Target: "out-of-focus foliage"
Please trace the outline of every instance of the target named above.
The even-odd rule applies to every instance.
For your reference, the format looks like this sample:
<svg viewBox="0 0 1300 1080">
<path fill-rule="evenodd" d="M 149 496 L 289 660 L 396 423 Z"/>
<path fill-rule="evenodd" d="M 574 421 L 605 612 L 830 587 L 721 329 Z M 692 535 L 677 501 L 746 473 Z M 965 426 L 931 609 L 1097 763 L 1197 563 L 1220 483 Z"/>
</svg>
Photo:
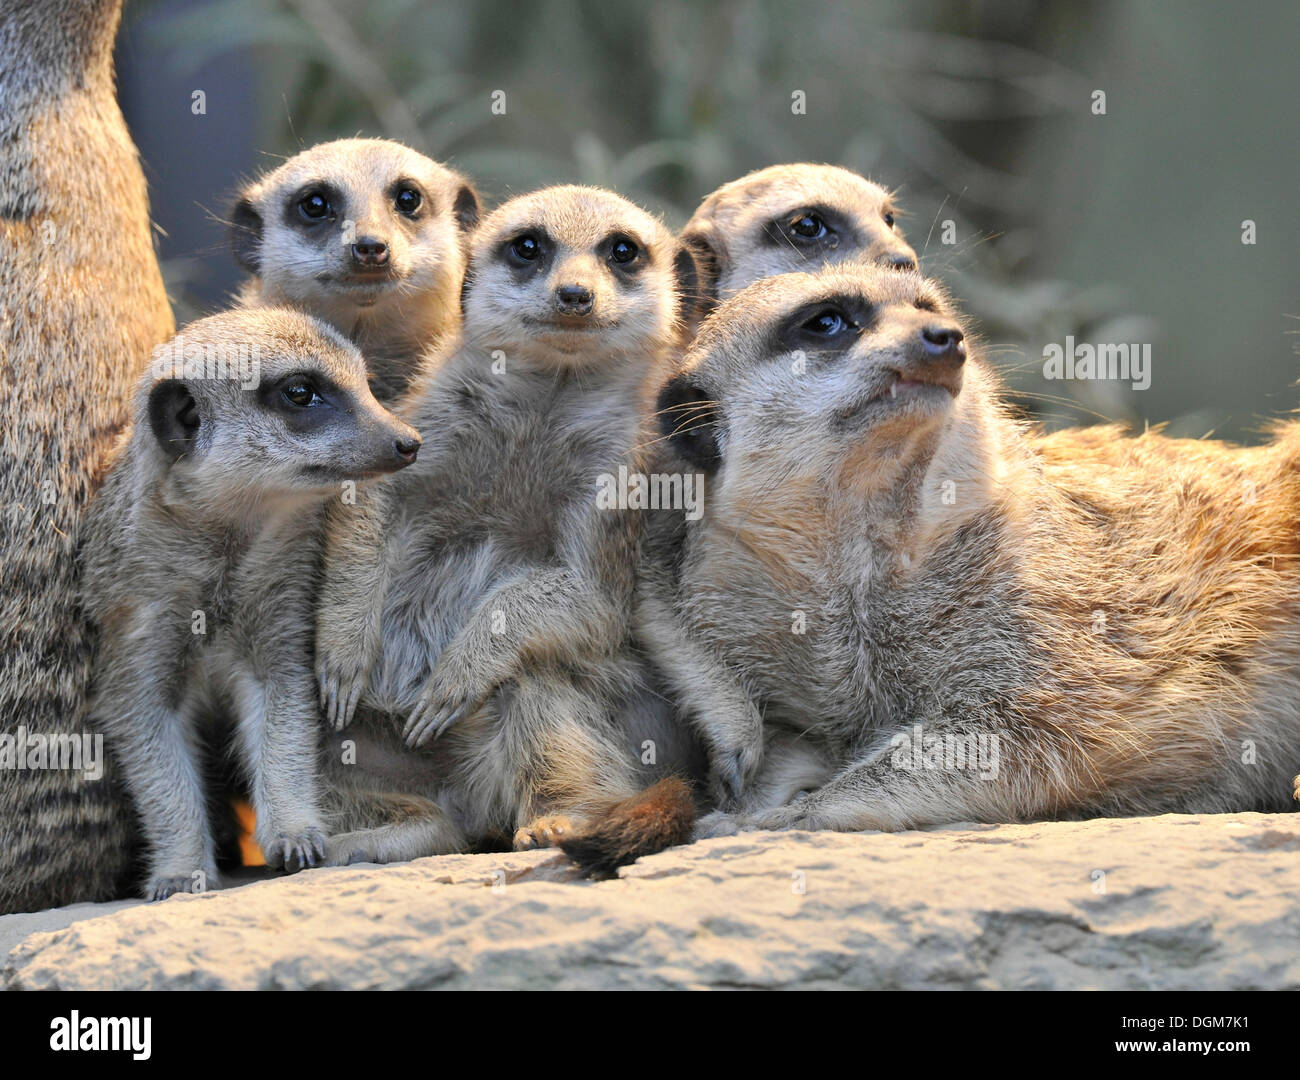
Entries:
<svg viewBox="0 0 1300 1080">
<path fill-rule="evenodd" d="M 196 70 L 234 52 L 253 52 L 260 81 L 260 150 L 278 156 L 323 139 L 358 133 L 396 137 L 473 175 L 492 201 L 548 183 L 577 181 L 613 187 L 680 225 L 708 190 L 751 169 L 780 161 L 821 160 L 847 165 L 899 189 L 907 235 L 923 256 L 923 270 L 943 278 L 977 318 L 994 355 L 1047 413 L 1058 412 L 1049 397 L 1081 400 L 1060 415 L 1073 419 L 1141 416 L 1142 401 L 1111 386 L 1045 385 L 1037 378 L 1043 344 L 1073 333 L 1149 342 L 1160 332 L 1107 276 L 1058 280 L 1044 245 L 1069 243 L 1052 195 L 1053 172 L 1043 150 L 1110 119 L 1090 116 L 1089 95 L 1109 66 L 1107 26 L 1125 5 L 1041 0 L 965 3 L 919 0 L 866 3 L 797 3 L 790 0 L 720 0 L 716 2 L 605 0 L 433 2 L 429 0 L 154 0 L 156 44 L 172 66 Z M 939 243 L 940 221 L 954 220 L 958 243 Z M 1058 213 L 1050 241 L 1042 228 L 1049 210 Z M 505 94 L 505 115 L 491 111 L 495 91 Z M 795 91 L 806 95 L 806 113 L 791 110 Z"/>
</svg>

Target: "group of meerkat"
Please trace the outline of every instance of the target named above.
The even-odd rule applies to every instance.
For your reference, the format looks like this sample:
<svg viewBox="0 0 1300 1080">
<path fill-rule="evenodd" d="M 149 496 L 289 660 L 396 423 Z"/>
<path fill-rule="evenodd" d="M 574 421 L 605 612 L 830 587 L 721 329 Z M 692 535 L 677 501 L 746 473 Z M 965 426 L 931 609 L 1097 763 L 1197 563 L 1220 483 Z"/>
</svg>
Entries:
<svg viewBox="0 0 1300 1080">
<path fill-rule="evenodd" d="M 1045 435 L 1016 417 L 942 287 L 921 275 L 888 191 L 844 168 L 809 164 L 766 167 L 709 194 L 679 235 L 613 191 L 560 185 L 509 199 L 485 215 L 471 180 L 393 141 L 348 138 L 304 151 L 242 190 L 230 218 L 231 247 L 251 276 L 232 310 L 199 320 L 147 356 L 172 329 L 148 241 L 142 182 L 129 140 L 100 126 L 76 151 L 116 153 L 109 172 L 127 178 L 98 239 L 73 221 L 73 259 L 115 251 L 130 287 L 100 300 L 68 278 L 67 349 L 90 351 L 69 392 L 85 392 L 86 441 L 28 453 L 70 456 L 77 487 L 44 509 L 26 495 L 34 479 L 6 457 L 5 605 L 26 604 L 4 627 L 35 626 L 5 657 L 6 723 L 86 722 L 106 735 L 121 780 L 0 801 L 5 904 L 64 900 L 77 867 L 65 859 L 25 893 L 14 884 L 60 829 L 99 831 L 97 899 L 129 870 L 133 811 L 147 848 L 139 885 L 154 899 L 217 884 L 230 782 L 248 791 L 267 862 L 286 869 L 556 844 L 594 875 L 675 843 L 745 828 L 901 829 L 946 822 L 1287 808 L 1300 746 L 1300 424 L 1284 423 L 1257 449 L 1092 428 Z M 24 293 L 23 231 L 57 212 L 58 179 L 10 169 L 0 188 L 11 361 L 29 359 L 3 422 L 21 426 L 24 402 L 54 387 Z M 691 481 L 703 505 L 608 505 L 597 493 L 609 477 Z M 60 76 L 93 87 L 106 69 L 117 5 L 105 0 L 97 47 Z M 139 369 L 131 427 L 101 459 L 130 398 L 122 378 Z M 60 86 L 31 85 L 32 115 Z M 106 466 L 107 479 L 82 520 L 79 511 Z M 122 341 L 95 329 L 115 317 Z"/>
</svg>

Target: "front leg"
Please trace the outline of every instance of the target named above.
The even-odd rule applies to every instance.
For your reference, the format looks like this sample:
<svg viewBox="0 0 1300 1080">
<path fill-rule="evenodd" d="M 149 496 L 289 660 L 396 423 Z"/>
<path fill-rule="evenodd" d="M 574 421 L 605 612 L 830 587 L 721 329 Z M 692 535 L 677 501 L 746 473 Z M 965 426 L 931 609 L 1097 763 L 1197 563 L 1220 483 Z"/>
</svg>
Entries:
<svg viewBox="0 0 1300 1080">
<path fill-rule="evenodd" d="M 613 605 L 593 586 L 570 568 L 537 570 L 495 589 L 480 603 L 462 629 L 444 648 L 403 731 L 408 746 L 420 746 L 477 710 L 496 687 L 531 665 L 560 662 L 583 651 L 611 652 L 623 636 L 622 624 Z"/>
<path fill-rule="evenodd" d="M 392 525 L 390 484 L 380 484 L 358 491 L 360 500 L 356 505 L 332 504 L 325 515 L 324 578 L 316 608 L 316 663 L 321 707 L 334 730 L 342 730 L 351 720 L 382 650 L 382 619 L 390 572 L 389 535 Z"/>
<path fill-rule="evenodd" d="M 756 774 L 763 758 L 764 739 L 763 720 L 753 697 L 726 665 L 688 634 L 669 605 L 645 588 L 638 592 L 637 631 L 657 667 L 708 749 L 710 764 L 710 781 L 716 803 L 738 803 Z"/>
<path fill-rule="evenodd" d="M 149 872 L 143 895 L 149 900 L 162 900 L 177 892 L 201 892 L 218 885 L 214 842 L 208 818 L 197 741 L 187 710 L 163 705 L 160 691 L 154 691 L 115 710 L 115 717 L 104 724 L 115 734 L 114 749 L 121 761 L 127 784 L 139 811 L 149 851 Z M 114 695 L 104 694 L 102 699 L 107 706 Z"/>
<path fill-rule="evenodd" d="M 326 856 L 326 836 L 320 810 L 319 787 L 319 735 L 317 711 L 310 692 L 310 674 L 305 668 L 300 672 L 277 672 L 276 681 L 263 685 L 250 674 L 241 677 L 237 694 L 239 706 L 238 737 L 246 770 L 251 779 L 251 798 L 256 817 L 255 837 L 270 867 L 292 871 L 318 865 Z"/>
</svg>

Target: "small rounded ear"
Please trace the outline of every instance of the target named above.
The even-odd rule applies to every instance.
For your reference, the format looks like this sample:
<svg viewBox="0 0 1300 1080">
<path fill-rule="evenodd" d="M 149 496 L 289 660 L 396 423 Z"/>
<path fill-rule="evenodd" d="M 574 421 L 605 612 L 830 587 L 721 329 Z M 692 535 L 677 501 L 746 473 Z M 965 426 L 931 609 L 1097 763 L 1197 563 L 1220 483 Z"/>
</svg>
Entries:
<svg viewBox="0 0 1300 1080">
<path fill-rule="evenodd" d="M 254 274 L 260 273 L 260 249 L 263 233 L 263 223 L 260 215 L 247 195 L 242 195 L 231 211 L 228 233 L 232 251 L 238 263 L 245 269 Z"/>
<path fill-rule="evenodd" d="M 166 379 L 158 382 L 151 390 L 148 401 L 148 417 L 151 430 L 161 450 L 171 463 L 192 451 L 200 427 L 200 418 L 195 399 L 185 383 L 177 379 Z"/>
<path fill-rule="evenodd" d="M 476 228 L 480 220 L 481 210 L 480 202 L 477 194 L 472 187 L 467 184 L 461 187 L 457 193 L 453 206 L 453 212 L 460 229 L 465 232 L 469 232 Z"/>
<path fill-rule="evenodd" d="M 720 450 L 717 435 L 717 403 L 691 373 L 674 376 L 660 391 L 657 401 L 657 413 L 660 431 L 674 451 L 693 468 L 706 472 L 712 472 L 720 462 Z"/>
<path fill-rule="evenodd" d="M 701 231 L 693 231 L 683 235 L 681 239 L 682 245 L 693 255 L 696 268 L 697 284 L 695 291 L 697 317 L 701 319 L 712 311 L 717 305 L 718 300 L 717 291 L 720 274 L 721 262 L 718 252 L 707 236 Z"/>
<path fill-rule="evenodd" d="M 682 244 L 675 255 L 673 266 L 678 298 L 679 317 L 689 326 L 693 325 L 703 317 L 704 298 L 700 290 L 700 274 L 696 257 L 690 247 Z"/>
</svg>

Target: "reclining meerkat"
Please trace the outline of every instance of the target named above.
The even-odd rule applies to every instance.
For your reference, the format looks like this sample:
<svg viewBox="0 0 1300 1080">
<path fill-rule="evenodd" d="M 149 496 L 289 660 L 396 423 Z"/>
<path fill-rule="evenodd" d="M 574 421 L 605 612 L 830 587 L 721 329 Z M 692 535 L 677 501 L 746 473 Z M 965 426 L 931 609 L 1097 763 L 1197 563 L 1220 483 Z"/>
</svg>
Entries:
<svg viewBox="0 0 1300 1080">
<path fill-rule="evenodd" d="M 576 838 L 586 817 L 640 791 L 644 783 L 628 732 L 619 723 L 620 700 L 639 677 L 628 639 L 640 514 L 602 506 L 596 500 L 602 477 L 640 471 L 650 402 L 678 345 L 684 297 L 694 293 L 694 260 L 659 221 L 610 191 L 565 185 L 512 199 L 492 213 L 475 235 L 464 301 L 463 341 L 431 360 L 419 392 L 404 405 L 404 414 L 426 437 L 419 465 L 375 488 L 349 512 L 332 516 L 318 621 L 317 656 L 324 706 L 333 725 L 360 727 L 390 771 L 397 774 L 399 731 L 420 753 L 425 770 L 422 813 L 408 801 L 400 823 L 355 835 L 353 852 L 340 837 L 331 858 L 385 860 L 502 843 L 525 847 Z M 667 780 L 619 820 L 627 827 L 611 848 L 580 850 L 579 859 L 602 868 L 687 837 L 692 803 L 682 783 Z"/>
<path fill-rule="evenodd" d="M 256 838 L 270 865 L 296 868 L 324 857 L 324 831 L 317 774 L 320 726 L 311 662 L 313 603 L 322 507 L 345 484 L 403 468 L 416 458 L 420 437 L 379 405 L 367 387 L 364 361 L 354 346 L 323 324 L 292 310 L 254 309 L 229 312 L 194 322 L 160 351 L 136 389 L 134 430 L 118 449 L 112 470 L 87 516 L 85 603 L 102 631 L 101 655 L 91 706 L 92 722 L 111 739 L 140 813 L 150 852 L 146 896 L 157 899 L 217 883 L 214 844 L 202 774 L 203 743 L 220 743 L 243 767 L 257 819 Z"/>
<path fill-rule="evenodd" d="M 996 376 L 968 349 L 961 321 L 937 286 L 914 274 L 850 267 L 759 281 L 714 313 L 661 398 L 670 445 L 686 466 L 709 471 L 710 500 L 701 520 L 658 514 L 646 542 L 646 593 L 663 597 L 646 635 L 685 696 L 734 792 L 730 810 L 702 822 L 702 834 L 734 827 L 893 830 L 964 820 L 992 822 L 1099 815 L 1287 809 L 1300 743 L 1300 530 L 1300 423 L 1282 425 L 1269 445 L 1253 448 L 1105 431 L 1041 438 L 1006 413 Z M 1107 449 L 1078 454 L 1090 439 Z"/>
<path fill-rule="evenodd" d="M 469 236 L 479 219 L 479 199 L 465 177 L 396 142 L 379 139 L 346 139 L 319 144 L 295 156 L 242 191 L 232 214 L 230 237 L 237 261 L 253 275 L 240 296 L 245 305 L 294 306 L 325 321 L 352 340 L 365 354 L 373 391 L 380 402 L 391 403 L 407 389 L 422 354 L 436 338 L 456 331 Z"/>
<path fill-rule="evenodd" d="M 899 212 L 889 191 L 850 170 L 836 166 L 812 164 L 787 164 L 767 167 L 723 185 L 705 198 L 682 231 L 682 239 L 695 253 L 701 267 L 701 290 L 707 302 L 717 304 L 760 278 L 796 271 L 815 271 L 822 266 L 847 261 L 871 261 L 893 269 L 916 270 L 917 255 L 906 242 L 895 220 Z"/>
</svg>

